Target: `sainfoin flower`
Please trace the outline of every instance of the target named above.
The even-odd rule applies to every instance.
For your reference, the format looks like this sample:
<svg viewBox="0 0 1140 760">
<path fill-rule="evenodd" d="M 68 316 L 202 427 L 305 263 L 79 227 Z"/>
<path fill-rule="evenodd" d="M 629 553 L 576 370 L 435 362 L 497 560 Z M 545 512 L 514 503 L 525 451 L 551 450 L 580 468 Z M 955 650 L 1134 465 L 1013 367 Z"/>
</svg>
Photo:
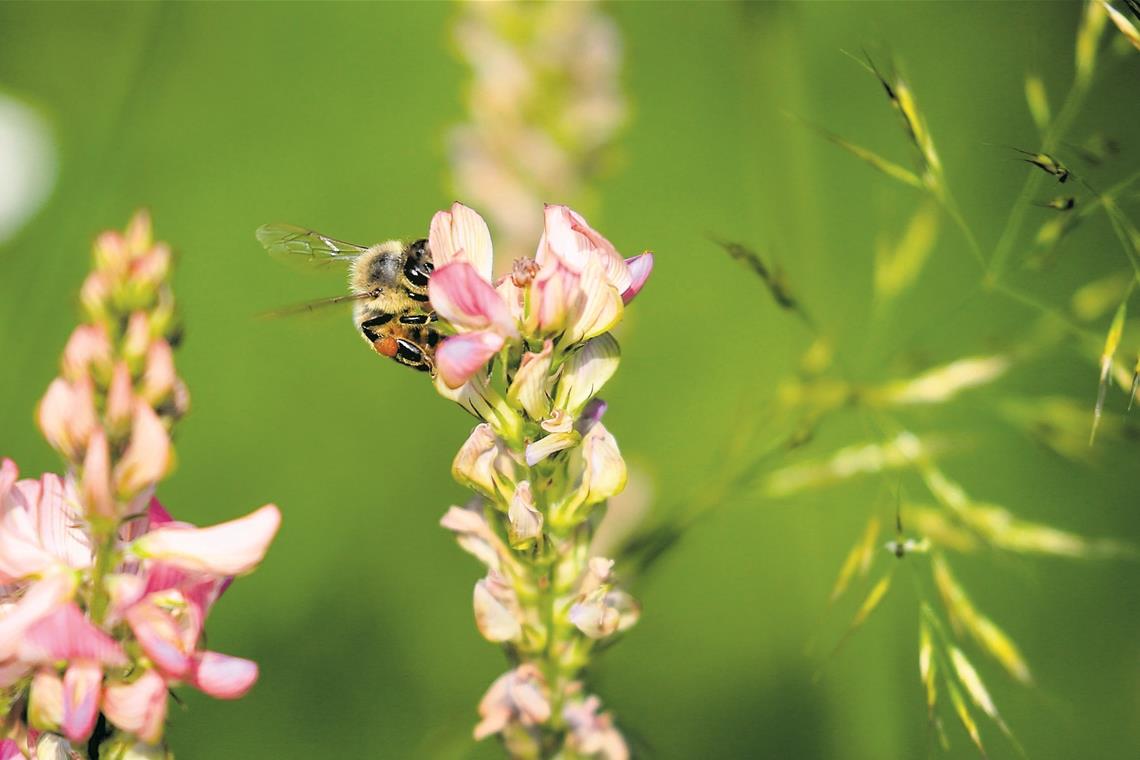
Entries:
<svg viewBox="0 0 1140 760">
<path fill-rule="evenodd" d="M 545 229 L 533 260 L 516 261 L 510 273 L 492 281 L 493 259 L 491 237 L 485 221 L 471 209 L 456 202 L 449 211 L 438 211 L 430 226 L 429 243 L 436 268 L 428 287 L 433 308 L 459 333 L 443 341 L 436 353 L 441 380 L 451 389 L 463 385 L 508 343 L 524 337 L 539 339 L 557 336 L 563 344 L 577 343 L 607 332 L 620 320 L 624 304 L 629 303 L 643 287 L 652 270 L 653 258 L 649 252 L 625 260 L 608 240 L 592 229 L 580 215 L 565 206 L 548 205 L 545 210 Z"/>
<path fill-rule="evenodd" d="M 16 465 L 6 458 L 0 465 L 0 602 L 0 690 L 12 694 L 21 691 L 30 676 L 30 719 L 35 729 L 61 732 L 69 741 L 83 741 L 90 735 L 100 711 L 118 728 L 152 744 L 161 738 L 169 687 L 186 682 L 217 698 L 235 698 L 245 693 L 257 678 L 255 663 L 201 649 L 202 628 L 212 605 L 232 579 L 231 573 L 251 571 L 264 555 L 279 525 L 279 510 L 270 504 L 246 518 L 203 529 L 172 521 L 155 499 L 145 515 L 125 525 L 110 550 L 118 559 L 99 583 L 93 573 L 93 538 L 75 512 L 75 486 L 50 473 L 37 480 L 19 480 Z M 228 548 L 241 562 L 218 560 L 219 547 Z M 99 598 L 106 600 L 103 620 L 94 620 Z"/>
<path fill-rule="evenodd" d="M 37 413 L 41 430 L 66 463 L 67 474 L 22 480 L 13 461 L 0 460 L 0 703 L 10 712 L 2 724 L 0 756 L 85 757 L 85 744 L 95 742 L 110 757 L 166 757 L 162 741 L 169 689 L 187 683 L 212 696 L 228 699 L 242 696 L 258 679 L 256 663 L 205 649 L 203 629 L 212 606 L 235 576 L 251 572 L 262 559 L 282 519 L 276 506 L 267 505 L 242 518 L 203 529 L 173 520 L 153 495 L 174 461 L 170 429 L 188 409 L 188 394 L 174 367 L 172 345 L 178 334 L 169 282 L 171 249 L 152 239 L 149 217 L 138 213 L 124 232 L 104 232 L 94 244 L 94 267 L 80 291 L 86 323 L 76 327 L 63 352 L 60 376 L 50 384 Z"/>
<path fill-rule="evenodd" d="M 429 295 L 442 329 L 452 333 L 437 348 L 438 390 L 481 420 L 454 459 L 453 477 L 478 495 L 464 508 L 452 507 L 441 522 L 488 570 L 473 590 L 475 626 L 487 640 L 503 647 L 516 667 L 493 683 L 480 705 L 476 739 L 496 734 L 512 757 L 564 756 L 624 759 L 629 753 L 609 714 L 598 714 L 598 698 L 582 699 L 580 676 L 596 646 L 625 632 L 636 622 L 640 608 L 629 594 L 616 586 L 612 560 L 589 555 L 597 508 L 624 488 L 628 472 L 615 438 L 600 421 L 607 405 L 596 396 L 616 372 L 622 352 L 611 331 L 620 322 L 626 307 L 643 288 L 654 266 L 652 253 L 626 258 L 581 216 L 565 206 L 545 206 L 545 227 L 533 258 L 518 259 L 496 280 L 489 229 L 477 212 L 458 203 L 434 216 L 428 239 L 436 267 L 429 281 Z"/>
</svg>

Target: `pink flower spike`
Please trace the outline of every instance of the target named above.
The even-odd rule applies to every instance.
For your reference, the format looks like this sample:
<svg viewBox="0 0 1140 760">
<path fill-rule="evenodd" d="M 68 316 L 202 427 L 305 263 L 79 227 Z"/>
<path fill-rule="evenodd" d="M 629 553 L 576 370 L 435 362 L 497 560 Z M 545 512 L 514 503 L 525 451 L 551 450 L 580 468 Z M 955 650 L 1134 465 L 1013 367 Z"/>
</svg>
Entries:
<svg viewBox="0 0 1140 760">
<path fill-rule="evenodd" d="M 281 513 L 275 505 L 269 504 L 239 519 L 204 528 L 196 528 L 175 524 L 159 527 L 136 540 L 131 546 L 131 551 L 140 557 L 156 559 L 183 570 L 206 573 L 220 576 L 245 574 L 253 570 L 264 556 L 280 525 Z"/>
<path fill-rule="evenodd" d="M 631 274 L 631 284 L 621 293 L 624 304 L 629 304 L 637 295 L 645 285 L 653 269 L 654 259 L 653 253 L 648 251 L 642 254 L 626 260 Z"/>
<path fill-rule="evenodd" d="M 250 660 L 220 654 L 215 652 L 205 651 L 196 658 L 189 682 L 205 693 L 220 699 L 236 699 L 245 695 L 258 679 L 258 665 Z"/>
<path fill-rule="evenodd" d="M 171 447 L 168 433 L 152 408 L 147 403 L 140 401 L 135 406 L 130 443 L 115 470 L 117 493 L 124 498 L 128 498 L 153 485 L 167 473 L 171 463 Z"/>
<path fill-rule="evenodd" d="M 473 331 L 491 328 L 504 337 L 513 337 L 518 333 L 506 303 L 487 279 L 483 278 L 471 265 L 461 261 L 455 262 L 435 271 L 429 280 L 429 294 L 432 305 L 443 318 L 462 331 Z"/>
<path fill-rule="evenodd" d="M 504 346 L 505 340 L 500 334 L 488 331 L 478 331 L 449 337 L 442 342 L 436 351 L 436 363 L 442 380 L 448 387 L 453 389 L 461 387 L 487 363 Z"/>
<path fill-rule="evenodd" d="M 436 213 L 431 222 L 429 234 L 429 245 L 435 267 L 438 271 L 453 261 L 467 261 L 485 281 L 490 281 L 492 273 L 492 242 L 486 223 L 478 213 L 456 201 L 449 212 L 441 211 Z"/>
<path fill-rule="evenodd" d="M 18 652 L 20 659 L 30 663 L 50 664 L 63 660 L 75 662 L 82 661 L 112 666 L 121 666 L 127 664 L 127 658 L 118 643 L 87 619 L 74 603 L 69 602 L 53 611 L 28 627 L 20 644 Z"/>
<path fill-rule="evenodd" d="M 102 710 L 108 720 L 122 731 L 136 735 L 143 741 L 153 744 L 161 739 L 167 711 L 167 688 L 164 679 L 153 671 L 149 670 L 132 683 L 113 682 L 106 686 L 102 703 Z"/>
<path fill-rule="evenodd" d="M 72 742 L 84 741 L 91 735 L 97 716 L 103 675 L 102 670 L 98 663 L 89 661 L 76 661 L 69 666 L 63 678 L 63 689 L 64 697 L 62 729 L 64 735 Z"/>
</svg>

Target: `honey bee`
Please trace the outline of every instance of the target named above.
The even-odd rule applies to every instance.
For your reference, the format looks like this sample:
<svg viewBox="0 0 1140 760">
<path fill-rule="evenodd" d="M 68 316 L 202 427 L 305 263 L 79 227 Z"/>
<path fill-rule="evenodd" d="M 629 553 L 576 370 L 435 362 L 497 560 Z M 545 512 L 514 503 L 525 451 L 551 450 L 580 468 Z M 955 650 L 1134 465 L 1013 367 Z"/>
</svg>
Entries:
<svg viewBox="0 0 1140 760">
<path fill-rule="evenodd" d="M 291 261 L 297 261 L 320 268 L 336 264 L 347 264 L 349 294 L 311 302 L 279 311 L 274 314 L 305 312 L 328 305 L 353 302 L 353 321 L 363 338 L 378 353 L 414 369 L 435 374 L 434 355 L 442 336 L 434 325 L 438 318 L 429 303 L 428 284 L 433 267 L 427 239 L 419 239 L 407 244 L 396 239 L 366 247 L 337 240 L 312 230 L 285 224 L 269 224 L 256 230 L 256 238 L 271 255 Z"/>
</svg>

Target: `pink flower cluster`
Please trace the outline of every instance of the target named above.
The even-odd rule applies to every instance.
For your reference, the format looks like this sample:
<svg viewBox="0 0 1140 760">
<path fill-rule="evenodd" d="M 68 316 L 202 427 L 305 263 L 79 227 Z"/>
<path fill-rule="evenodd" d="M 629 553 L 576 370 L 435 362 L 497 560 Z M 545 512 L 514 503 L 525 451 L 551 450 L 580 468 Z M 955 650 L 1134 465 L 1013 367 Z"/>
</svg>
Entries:
<svg viewBox="0 0 1140 760">
<path fill-rule="evenodd" d="M 172 520 L 152 494 L 174 461 L 169 429 L 187 410 L 188 394 L 174 367 L 171 340 L 177 333 L 169 284 L 170 250 L 151 239 L 149 217 L 140 213 L 122 234 L 108 231 L 95 242 L 95 267 L 80 291 L 87 322 L 74 331 L 63 353 L 60 376 L 52 382 L 39 407 L 40 428 L 68 465 L 67 475 L 21 480 L 12 460 L 0 461 L 0 705 L 7 713 L 0 736 L 0 757 L 42 756 L 52 744 L 67 756 L 69 744 L 89 741 L 101 713 L 115 730 L 116 746 L 157 745 L 163 736 L 169 688 L 184 682 L 218 698 L 239 698 L 257 681 L 256 663 L 206 650 L 202 645 L 203 626 L 212 607 L 234 576 L 252 571 L 262 559 L 282 520 L 276 506 L 267 505 L 242 518 L 204 529 Z"/>
<path fill-rule="evenodd" d="M 625 306 L 639 293 L 652 271 L 653 257 L 649 252 L 625 260 L 607 239 L 591 228 L 581 216 L 566 206 L 548 205 L 545 209 L 545 228 L 534 259 L 516 259 L 509 274 L 492 281 L 492 242 L 486 223 L 475 211 L 456 202 L 449 212 L 437 212 L 430 225 L 429 242 L 436 268 L 428 285 L 433 308 L 460 333 L 445 340 L 436 352 L 441 381 L 452 390 L 463 385 L 508 343 L 528 339 L 558 338 L 564 345 L 576 344 L 607 332 L 620 321 Z"/>
<path fill-rule="evenodd" d="M 123 525 L 111 549 L 113 561 L 99 588 L 94 586 L 95 542 L 76 506 L 82 502 L 75 482 L 48 473 L 38 480 L 19 480 L 15 463 L 5 459 L 0 467 L 0 648 L 0 691 L 28 691 L 28 720 L 34 730 L 59 731 L 72 742 L 88 738 L 100 711 L 118 728 L 151 744 L 161 738 L 166 712 L 167 688 L 184 681 L 218 698 L 240 698 L 257 679 L 255 663 L 201 649 L 203 624 L 214 602 L 236 574 L 248 573 L 260 562 L 280 523 L 280 512 L 270 504 L 243 518 L 205 529 L 173 521 L 155 499 L 144 515 Z M 102 620 L 92 619 L 99 597 L 107 601 Z"/>
</svg>

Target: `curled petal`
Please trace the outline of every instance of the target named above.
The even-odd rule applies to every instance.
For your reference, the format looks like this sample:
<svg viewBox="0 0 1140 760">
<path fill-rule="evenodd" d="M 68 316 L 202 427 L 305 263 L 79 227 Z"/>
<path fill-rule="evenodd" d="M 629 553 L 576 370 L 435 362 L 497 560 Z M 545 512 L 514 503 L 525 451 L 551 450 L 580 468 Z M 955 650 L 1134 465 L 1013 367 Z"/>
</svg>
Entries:
<svg viewBox="0 0 1140 760">
<path fill-rule="evenodd" d="M 476 426 L 457 454 L 452 466 L 452 473 L 456 480 L 471 487 L 493 500 L 504 501 L 514 493 L 517 476 L 515 462 L 508 447 L 495 433 L 489 424 L 483 423 Z"/>
<path fill-rule="evenodd" d="M 165 475 L 171 466 L 171 447 L 168 433 L 155 412 L 149 405 L 141 401 L 136 404 L 130 442 L 115 470 L 115 478 L 119 495 L 126 499 L 153 485 Z"/>
<path fill-rule="evenodd" d="M 534 665 L 529 663 L 522 665 L 498 678 L 491 686 L 481 701 L 478 710 L 482 719 L 473 732 L 476 741 L 497 733 L 514 721 L 526 726 L 542 723 L 550 718 L 551 708 L 547 696 L 547 687 L 541 671 Z"/>
<path fill-rule="evenodd" d="M 600 422 L 594 425 L 582 440 L 582 451 L 586 468 L 585 479 L 588 484 L 587 504 L 598 503 L 621 492 L 627 481 L 627 469 L 614 438 Z"/>
<path fill-rule="evenodd" d="M 19 657 L 28 663 L 51 664 L 59 661 L 86 662 L 111 666 L 123 666 L 128 660 L 119 644 L 84 616 L 75 604 L 69 602 L 57 608 L 28 627 L 19 646 Z"/>
<path fill-rule="evenodd" d="M 518 600 L 513 589 L 500 575 L 491 570 L 486 578 L 476 582 L 473 597 L 473 604 L 477 628 L 487 640 L 496 643 L 518 640 L 522 633 Z"/>
<path fill-rule="evenodd" d="M 535 502 L 530 483 L 524 480 L 518 483 L 508 509 L 508 518 L 509 522 L 508 537 L 512 548 L 519 549 L 531 546 L 541 534 L 543 523 L 543 515 L 535 507 Z"/>
<path fill-rule="evenodd" d="M 63 734 L 72 742 L 84 741 L 91 735 L 98 713 L 103 673 L 98 663 L 83 660 L 72 662 L 65 673 L 63 680 L 63 716 L 61 727 Z"/>
<path fill-rule="evenodd" d="M 569 411 L 572 416 L 577 416 L 583 408 L 601 389 L 616 371 L 620 362 L 620 348 L 617 342 L 610 334 L 606 333 L 589 340 L 570 355 L 565 363 L 555 396 L 555 407 Z"/>
<path fill-rule="evenodd" d="M 569 620 L 584 634 L 593 639 L 599 639 L 627 629 L 635 624 L 640 614 L 637 604 L 626 592 L 618 590 L 609 590 L 603 586 L 590 593 L 582 600 L 572 605 L 568 615 Z"/>
<path fill-rule="evenodd" d="M 452 505 L 440 521 L 441 526 L 455 533 L 460 547 L 477 558 L 482 563 L 491 569 L 497 571 L 514 565 L 514 561 L 505 545 L 487 523 L 480 508 L 463 508 Z"/>
<path fill-rule="evenodd" d="M 103 695 L 102 710 L 108 720 L 122 731 L 133 734 L 149 744 L 161 740 L 167 709 L 167 688 L 164 679 L 152 670 L 148 670 L 132 683 L 114 682 L 108 684 Z"/>
<path fill-rule="evenodd" d="M 429 294 L 432 305 L 443 319 L 462 331 L 492 329 L 505 337 L 514 337 L 517 333 L 514 320 L 507 305 L 496 290 L 476 269 L 466 262 L 455 262 L 433 272 L 429 282 Z"/>
<path fill-rule="evenodd" d="M 156 559 L 180 569 L 222 576 L 244 574 L 252 571 L 263 558 L 280 525 L 281 515 L 277 506 L 269 504 L 239 519 L 204 528 L 196 528 L 174 524 L 156 528 L 135 541 L 131 548 L 137 556 Z"/>
<path fill-rule="evenodd" d="M 245 695 L 258 679 L 258 665 L 249 660 L 207 651 L 200 654 L 195 660 L 191 674 L 190 683 L 203 692 L 220 699 L 236 699 Z"/>
<path fill-rule="evenodd" d="M 580 291 L 575 300 L 575 308 L 568 326 L 568 340 L 575 342 L 583 341 L 606 332 L 613 328 L 621 319 L 624 307 L 620 292 L 606 280 L 605 272 L 597 261 L 591 260 L 585 266 L 578 285 Z"/>
<path fill-rule="evenodd" d="M 628 304 L 635 298 L 645 285 L 652 271 L 654 263 L 654 254 L 648 251 L 642 254 L 626 260 L 631 274 L 631 281 L 629 286 L 621 292 L 623 303 Z"/>
<path fill-rule="evenodd" d="M 516 407 L 521 406 L 534 421 L 545 419 L 550 409 L 550 399 L 547 387 L 552 360 L 553 343 L 550 339 L 546 340 L 540 353 L 524 353 L 518 370 L 512 380 L 507 396 L 509 401 Z"/>
<path fill-rule="evenodd" d="M 601 267 L 608 282 L 620 292 L 625 291 L 630 285 L 632 278 L 627 262 L 619 255 L 612 243 L 591 227 L 581 215 L 565 206 L 548 205 L 545 210 L 545 228 L 537 257 L 540 263 L 553 256 L 559 258 L 574 272 L 581 273 L 589 260 L 596 261 Z"/>
<path fill-rule="evenodd" d="M 488 282 L 492 277 L 492 244 L 488 227 L 480 215 L 468 207 L 458 202 L 452 205 L 450 212 L 440 211 L 435 214 L 431 222 L 429 234 L 429 244 L 436 269 L 441 269 L 453 261 L 467 261 Z"/>
<path fill-rule="evenodd" d="M 536 464 L 559 451 L 575 446 L 581 440 L 581 436 L 576 431 L 560 432 L 550 434 L 526 446 L 525 455 L 527 464 L 532 467 Z"/>
<path fill-rule="evenodd" d="M 436 362 L 441 380 L 450 388 L 455 389 L 462 386 L 484 367 L 487 363 L 504 345 L 504 337 L 494 332 L 486 330 L 447 337 L 436 350 Z"/>
</svg>

